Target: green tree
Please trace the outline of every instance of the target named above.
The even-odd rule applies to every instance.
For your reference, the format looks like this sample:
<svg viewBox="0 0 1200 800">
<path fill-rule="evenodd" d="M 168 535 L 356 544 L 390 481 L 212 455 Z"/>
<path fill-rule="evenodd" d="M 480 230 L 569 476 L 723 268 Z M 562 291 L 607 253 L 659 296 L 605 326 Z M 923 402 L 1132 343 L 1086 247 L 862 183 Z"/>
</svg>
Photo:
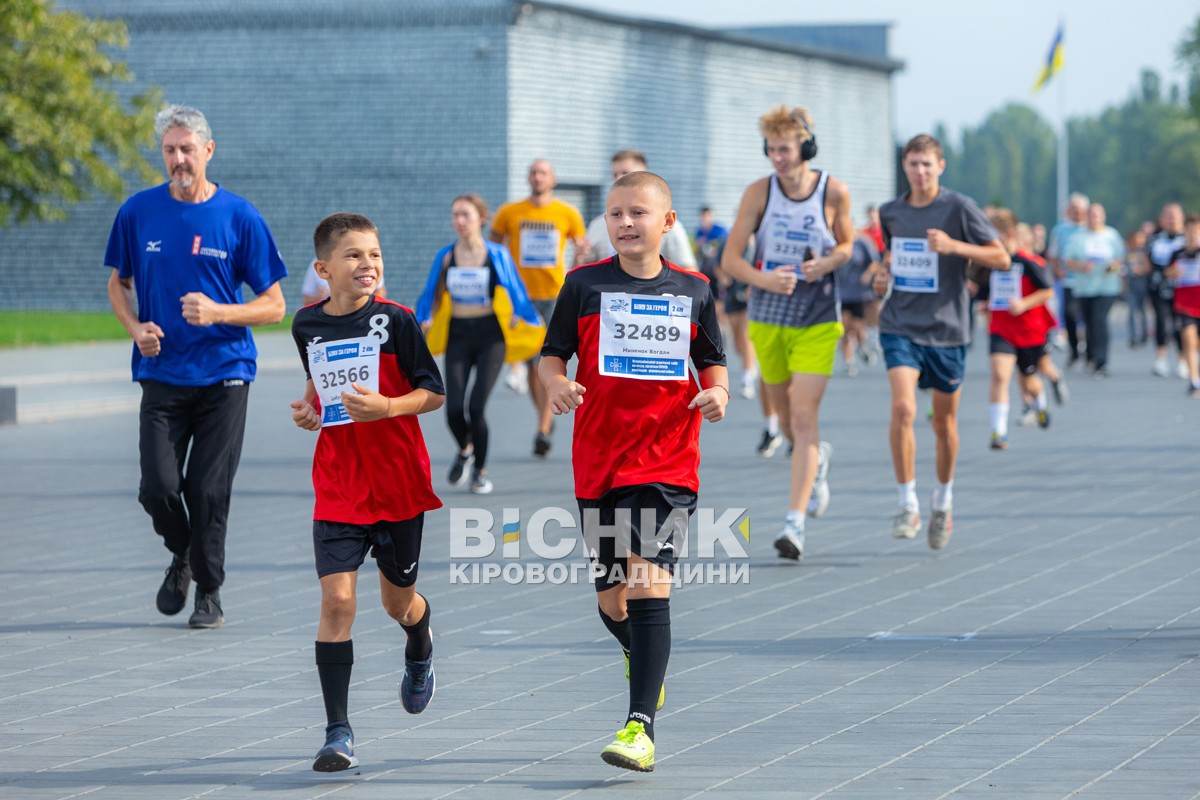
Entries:
<svg viewBox="0 0 1200 800">
<path fill-rule="evenodd" d="M 1200 119 L 1200 17 L 1197 17 L 1184 38 L 1177 47 L 1176 56 L 1187 72 L 1188 76 L 1188 102 L 1192 114 L 1195 118 Z"/>
<path fill-rule="evenodd" d="M 86 198 L 94 188 L 118 198 L 124 194 L 124 173 L 135 172 L 148 182 L 156 175 L 139 147 L 153 144 L 153 116 L 161 96 L 156 88 L 131 98 L 128 111 L 114 89 L 117 83 L 134 79 L 126 65 L 112 57 L 111 51 L 127 47 L 127 29 L 120 21 L 92 20 L 80 14 L 54 10 L 50 0 L 0 0 L 0 227 L 22 220 L 64 219 L 67 206 Z"/>
<path fill-rule="evenodd" d="M 1142 74 L 1140 90 L 1121 105 L 1107 108 L 1099 116 L 1070 120 L 1071 189 L 1077 189 L 1105 205 L 1109 224 L 1126 233 L 1145 220 L 1154 218 L 1163 204 L 1169 201 L 1181 202 L 1187 210 L 1200 210 L 1200 188 L 1194 178 L 1200 171 L 1200 122 L 1181 105 L 1163 99 L 1161 78 L 1151 70 Z"/>
</svg>

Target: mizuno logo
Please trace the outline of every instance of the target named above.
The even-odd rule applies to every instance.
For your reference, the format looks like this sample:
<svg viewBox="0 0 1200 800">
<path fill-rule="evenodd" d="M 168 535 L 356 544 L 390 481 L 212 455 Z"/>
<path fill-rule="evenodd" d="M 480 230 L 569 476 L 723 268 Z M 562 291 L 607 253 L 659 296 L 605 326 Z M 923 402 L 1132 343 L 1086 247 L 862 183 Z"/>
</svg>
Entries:
<svg viewBox="0 0 1200 800">
<path fill-rule="evenodd" d="M 145 252 L 161 252 L 161 244 L 162 240 L 157 240 L 155 241 L 148 241 L 146 247 Z"/>
</svg>

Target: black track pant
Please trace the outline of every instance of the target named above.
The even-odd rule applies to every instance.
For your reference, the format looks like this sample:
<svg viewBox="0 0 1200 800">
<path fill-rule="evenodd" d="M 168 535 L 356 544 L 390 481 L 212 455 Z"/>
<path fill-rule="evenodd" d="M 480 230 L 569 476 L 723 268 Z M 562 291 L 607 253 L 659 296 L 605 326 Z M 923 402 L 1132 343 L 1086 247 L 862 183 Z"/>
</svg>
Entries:
<svg viewBox="0 0 1200 800">
<path fill-rule="evenodd" d="M 154 528 L 172 553 L 188 560 L 199 591 L 214 591 L 223 584 L 226 530 L 233 480 L 240 460 L 247 409 L 249 382 L 227 387 L 220 383 L 203 387 L 176 386 L 144 380 L 140 416 L 140 448 L 141 482 L 138 499 L 152 519 Z"/>
<path fill-rule="evenodd" d="M 505 361 L 506 345 L 498 320 L 493 314 L 482 318 L 451 318 L 445 357 L 447 422 L 460 451 L 472 445 L 474 450 L 474 467 L 481 470 L 486 466 L 489 434 L 485 416 L 486 404 Z M 472 369 L 476 375 L 468 398 L 467 385 Z"/>
</svg>

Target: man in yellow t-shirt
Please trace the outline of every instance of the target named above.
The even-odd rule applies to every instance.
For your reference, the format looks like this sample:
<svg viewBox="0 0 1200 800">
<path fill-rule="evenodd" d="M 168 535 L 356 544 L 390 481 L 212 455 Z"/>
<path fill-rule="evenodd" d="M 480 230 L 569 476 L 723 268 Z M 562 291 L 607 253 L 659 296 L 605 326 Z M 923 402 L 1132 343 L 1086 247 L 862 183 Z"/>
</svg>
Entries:
<svg viewBox="0 0 1200 800">
<path fill-rule="evenodd" d="M 527 179 L 532 193 L 527 199 L 504 204 L 497 212 L 492 223 L 490 238 L 507 246 L 513 256 L 530 297 L 543 319 L 548 322 L 552 315 L 554 304 L 565 278 L 564 254 L 568 238 L 574 243 L 577 264 L 586 253 L 586 227 L 578 209 L 552 196 L 557 182 L 551 164 L 542 158 L 530 165 Z M 551 449 L 552 416 L 545 389 L 536 376 L 536 368 L 527 371 L 529 390 L 537 414 L 538 428 L 534 443 L 533 455 L 544 458 Z"/>
</svg>

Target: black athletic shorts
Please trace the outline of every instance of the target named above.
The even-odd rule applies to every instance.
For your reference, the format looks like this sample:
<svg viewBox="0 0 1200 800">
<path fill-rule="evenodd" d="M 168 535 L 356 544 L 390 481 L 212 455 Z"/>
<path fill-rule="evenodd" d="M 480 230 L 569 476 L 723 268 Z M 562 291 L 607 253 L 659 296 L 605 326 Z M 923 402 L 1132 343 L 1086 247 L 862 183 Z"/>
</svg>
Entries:
<svg viewBox="0 0 1200 800">
<path fill-rule="evenodd" d="M 628 552 L 666 569 L 673 576 L 679 550 L 683 548 L 687 534 L 688 520 L 697 507 L 697 494 L 686 488 L 663 484 L 646 484 L 614 488 L 597 499 L 577 498 L 586 551 L 589 558 L 596 591 L 603 591 L 624 582 L 628 576 Z M 642 520 L 644 509 L 647 524 L 653 524 L 654 530 L 645 529 Z M 602 531 L 595 530 L 597 524 L 611 529 Z"/>
<path fill-rule="evenodd" d="M 1178 331 L 1182 331 L 1185 327 L 1196 327 L 1200 328 L 1200 318 L 1192 316 L 1182 311 L 1175 311 L 1176 327 Z"/>
<path fill-rule="evenodd" d="M 368 552 L 375 558 L 380 573 L 391 583 L 400 587 L 409 587 L 415 584 L 418 572 L 424 513 L 402 521 L 382 521 L 367 525 L 313 520 L 313 538 L 316 567 L 319 577 L 342 572 L 356 572 L 363 563 Z"/>
<path fill-rule="evenodd" d="M 858 319 L 865 319 L 865 303 L 860 301 L 858 302 L 842 302 L 841 307 L 843 312 Z"/>
<path fill-rule="evenodd" d="M 994 332 L 990 337 L 990 353 L 1015 355 L 1017 360 L 1017 367 L 1021 374 L 1028 376 L 1036 374 L 1038 370 L 1038 363 L 1043 355 L 1049 353 L 1049 347 L 1047 343 L 1029 347 L 1018 347 Z"/>
<path fill-rule="evenodd" d="M 724 309 L 727 314 L 739 313 L 748 310 L 749 285 L 735 280 L 728 286 L 723 288 L 722 292 Z"/>
</svg>

